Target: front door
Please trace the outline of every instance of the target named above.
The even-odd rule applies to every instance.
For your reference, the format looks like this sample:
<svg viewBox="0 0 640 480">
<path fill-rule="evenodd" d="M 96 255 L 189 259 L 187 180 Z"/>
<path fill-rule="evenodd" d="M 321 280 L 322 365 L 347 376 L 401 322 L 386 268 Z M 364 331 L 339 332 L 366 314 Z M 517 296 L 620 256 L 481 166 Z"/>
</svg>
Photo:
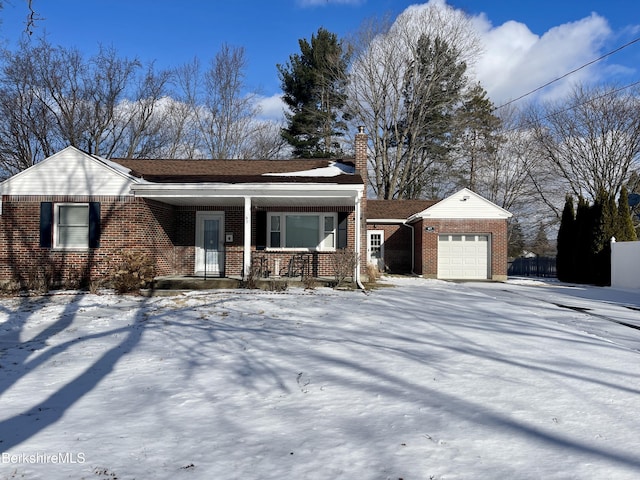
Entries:
<svg viewBox="0 0 640 480">
<path fill-rule="evenodd" d="M 380 230 L 367 230 L 367 262 L 377 267 L 379 271 L 384 272 L 384 231 Z"/>
<path fill-rule="evenodd" d="M 196 243 L 195 274 L 207 276 L 222 276 L 224 273 L 224 213 L 201 212 L 197 212 L 196 217 Z"/>
</svg>

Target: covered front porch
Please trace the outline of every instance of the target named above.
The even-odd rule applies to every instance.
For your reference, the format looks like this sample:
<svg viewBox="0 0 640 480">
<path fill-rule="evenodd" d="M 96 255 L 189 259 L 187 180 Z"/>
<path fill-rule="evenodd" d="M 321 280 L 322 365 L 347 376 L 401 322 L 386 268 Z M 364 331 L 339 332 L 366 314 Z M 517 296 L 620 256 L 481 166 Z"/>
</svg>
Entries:
<svg viewBox="0 0 640 480">
<path fill-rule="evenodd" d="M 143 184 L 131 187 L 136 197 L 170 206 L 174 213 L 171 227 L 174 249 L 174 267 L 172 272 L 167 272 L 154 283 L 159 286 L 171 284 L 199 286 L 232 285 L 252 279 L 272 283 L 281 279 L 291 281 L 315 278 L 320 283 L 336 282 L 330 271 L 333 256 L 339 251 L 347 248 L 354 253 L 356 261 L 350 276 L 354 282 L 360 282 L 360 257 L 363 232 L 361 225 L 362 185 L 323 184 L 310 189 L 308 184 L 251 185 L 251 193 L 247 194 L 247 185 L 223 184 Z M 314 245 L 304 243 L 310 231 L 320 238 Z M 312 230 L 309 224 L 314 225 L 317 232 Z M 294 233 L 294 227 L 303 231 Z"/>
</svg>

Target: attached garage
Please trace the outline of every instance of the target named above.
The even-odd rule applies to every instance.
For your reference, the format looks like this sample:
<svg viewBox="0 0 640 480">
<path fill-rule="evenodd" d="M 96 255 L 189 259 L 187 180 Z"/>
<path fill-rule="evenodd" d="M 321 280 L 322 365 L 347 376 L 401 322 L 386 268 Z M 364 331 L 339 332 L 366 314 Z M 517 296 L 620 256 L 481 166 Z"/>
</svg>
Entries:
<svg viewBox="0 0 640 480">
<path fill-rule="evenodd" d="M 451 280 L 489 280 L 501 281 L 507 279 L 507 220 L 511 217 L 511 213 L 470 190 L 465 188 L 440 201 L 412 200 L 367 200 L 367 227 L 369 234 L 368 248 L 380 252 L 380 258 L 375 262 L 384 266 L 385 271 L 397 273 L 410 273 L 428 278 Z M 372 242 L 375 234 L 376 243 Z"/>
<path fill-rule="evenodd" d="M 438 249 L 437 256 L 438 260 L 437 277 L 441 279 L 466 279 L 473 280 L 490 278 L 490 236 L 481 234 L 438 234 Z"/>
</svg>

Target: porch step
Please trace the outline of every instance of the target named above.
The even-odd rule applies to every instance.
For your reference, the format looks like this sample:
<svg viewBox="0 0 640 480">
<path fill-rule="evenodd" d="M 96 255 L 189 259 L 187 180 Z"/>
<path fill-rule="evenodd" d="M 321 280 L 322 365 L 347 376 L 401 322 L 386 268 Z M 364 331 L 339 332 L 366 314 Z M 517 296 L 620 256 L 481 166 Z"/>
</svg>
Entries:
<svg viewBox="0 0 640 480">
<path fill-rule="evenodd" d="M 241 280 L 226 277 L 216 278 L 190 277 L 177 276 L 175 277 L 159 277 L 154 280 L 150 289 L 154 291 L 163 290 L 198 290 L 221 289 L 235 289 L 240 287 Z"/>
<path fill-rule="evenodd" d="M 168 276 L 164 277 L 158 277 L 153 281 L 151 286 L 142 293 L 149 296 L 168 295 L 173 295 L 181 291 L 207 290 L 216 289 L 235 289 L 243 287 L 242 279 L 238 277 L 236 278 L 223 277 L 217 278 L 207 278 L 191 276 Z M 255 287 L 264 290 L 280 290 L 283 286 L 285 290 L 287 286 L 298 287 L 305 285 L 299 277 L 279 277 L 277 278 L 261 278 L 256 281 Z M 314 278 L 314 282 L 316 286 L 326 286 L 331 287 L 335 283 L 333 279 L 325 278 Z"/>
</svg>

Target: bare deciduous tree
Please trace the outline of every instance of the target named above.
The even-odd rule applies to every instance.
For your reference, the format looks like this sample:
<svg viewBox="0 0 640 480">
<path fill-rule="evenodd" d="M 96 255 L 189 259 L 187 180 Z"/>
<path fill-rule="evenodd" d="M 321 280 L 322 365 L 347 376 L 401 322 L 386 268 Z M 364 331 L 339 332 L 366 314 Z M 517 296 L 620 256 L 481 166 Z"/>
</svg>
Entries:
<svg viewBox="0 0 640 480">
<path fill-rule="evenodd" d="M 132 85 L 137 71 L 141 66 L 139 61 L 119 58 L 116 51 L 111 48 L 101 48 L 98 54 L 89 62 L 89 68 L 79 70 L 84 74 L 80 88 L 85 97 L 81 102 L 81 108 L 86 108 L 86 125 L 78 124 L 78 128 L 84 131 L 78 135 L 83 138 L 82 145 L 88 152 L 110 157 L 123 142 L 125 133 L 132 118 L 129 113 L 120 108 L 121 103 L 130 99 L 133 92 L 128 91 Z"/>
<path fill-rule="evenodd" d="M 283 158 L 289 151 L 288 144 L 281 134 L 281 131 L 284 126 L 284 122 L 264 121 L 254 120 L 252 123 L 251 135 L 246 140 L 241 151 L 242 158 L 249 159 L 270 159 Z"/>
<path fill-rule="evenodd" d="M 618 89 L 612 86 L 591 87 L 577 86 L 564 102 L 547 103 L 532 111 L 528 119 L 535 137 L 538 150 L 545 160 L 545 168 L 564 182 L 564 192 L 590 200 L 595 199 L 600 191 L 604 191 L 617 196 L 632 170 L 637 164 L 640 151 L 640 102 L 637 91 Z M 540 183 L 540 194 L 547 199 L 554 192 L 549 192 L 545 185 Z"/>
<path fill-rule="evenodd" d="M 122 111 L 121 117 L 125 120 L 125 127 L 122 133 L 121 141 L 116 148 L 115 155 L 131 158 L 146 158 L 161 157 L 172 143 L 171 130 L 166 128 L 169 118 L 170 110 L 164 107 L 166 103 L 168 85 L 171 79 L 171 73 L 167 71 L 155 71 L 153 66 L 149 66 L 145 75 L 139 82 L 135 95 L 135 100 L 121 102 L 117 109 Z"/>
<path fill-rule="evenodd" d="M 87 152 L 110 156 L 122 142 L 122 136 L 130 119 L 122 117 L 123 110 L 119 108 L 123 101 L 132 99 L 130 89 L 140 64 L 136 60 L 120 59 L 113 49 L 101 49 L 97 55 L 88 60 L 77 50 L 51 46 L 44 39 L 35 44 L 23 43 L 18 53 L 5 53 L 2 77 L 2 86 L 8 99 L 20 97 L 21 115 L 37 111 L 41 121 L 22 125 L 38 138 L 43 152 L 32 151 L 31 163 L 38 160 L 37 154 L 49 155 L 54 150 L 70 144 Z"/>
<path fill-rule="evenodd" d="M 245 94 L 242 80 L 245 66 L 243 50 L 224 47 L 205 73 L 200 73 L 197 61 L 175 72 L 156 70 L 152 64 L 143 69 L 138 61 L 119 57 L 114 49 L 101 48 L 96 55 L 87 58 L 77 50 L 51 46 L 45 39 L 34 42 L 25 41 L 16 52 L 2 51 L 0 74 L 0 176 L 4 178 L 16 173 L 69 145 L 90 153 L 106 157 L 159 158 L 205 158 L 275 157 L 282 154 L 284 147 L 280 134 L 281 125 L 256 118 L 260 111 L 252 96 Z M 175 78 L 182 97 L 177 98 L 171 89 Z"/>
<path fill-rule="evenodd" d="M 257 112 L 252 96 L 245 93 L 244 74 L 246 63 L 243 48 L 223 45 L 207 70 L 202 73 L 198 59 L 178 69 L 178 82 L 181 93 L 181 100 L 191 108 L 190 117 L 199 133 L 198 137 L 199 143 L 198 149 L 206 156 L 213 158 L 240 158 L 244 142 L 250 137 Z"/>
<path fill-rule="evenodd" d="M 2 58 L 5 65 L 1 72 L 0 85 L 0 178 L 5 178 L 29 167 L 39 160 L 55 152 L 57 147 L 53 137 L 54 120 L 49 110 L 40 102 L 37 94 L 30 80 L 32 64 L 16 54 L 9 52 L 3 52 Z"/>
<path fill-rule="evenodd" d="M 498 140 L 492 153 L 479 161 L 476 173 L 475 190 L 486 198 L 511 212 L 518 223 L 520 231 L 530 238 L 541 226 L 551 231 L 555 228 L 558 219 L 553 208 L 549 207 L 541 198 L 537 190 L 537 185 L 542 184 L 553 190 L 553 185 L 558 185 L 557 179 L 550 178 L 536 149 L 534 135 L 524 122 L 521 113 L 511 108 L 503 108 L 497 112 L 500 118 L 500 128 L 497 132 Z M 555 202 L 556 197 L 548 197 Z"/>
<path fill-rule="evenodd" d="M 355 59 L 351 72 L 351 81 L 349 93 L 349 105 L 356 121 L 366 127 L 371 137 L 373 150 L 371 184 L 378 198 L 405 198 L 434 195 L 435 191 L 426 191 L 427 182 L 448 168 L 448 133 L 452 120 L 452 112 L 467 84 L 466 67 L 478 52 L 478 43 L 468 18 L 458 11 L 439 3 L 410 9 L 399 17 L 392 26 L 386 29 L 372 23 L 365 27 L 354 43 Z"/>
</svg>

